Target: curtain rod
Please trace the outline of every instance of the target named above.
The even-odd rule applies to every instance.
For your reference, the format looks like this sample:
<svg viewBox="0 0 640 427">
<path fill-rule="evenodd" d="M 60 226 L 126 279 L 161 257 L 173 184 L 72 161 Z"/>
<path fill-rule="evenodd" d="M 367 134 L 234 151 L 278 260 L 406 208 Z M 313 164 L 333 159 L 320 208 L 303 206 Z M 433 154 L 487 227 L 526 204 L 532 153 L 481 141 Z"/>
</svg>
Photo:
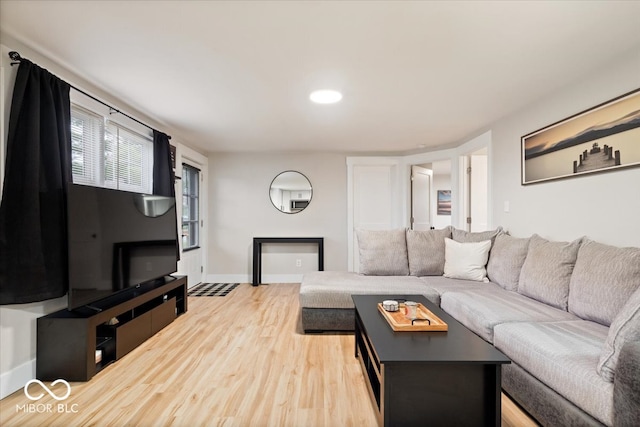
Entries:
<svg viewBox="0 0 640 427">
<path fill-rule="evenodd" d="M 73 89 L 77 91 L 99 103 L 109 108 L 110 115 L 113 113 L 120 114 L 134 121 L 135 122 L 152 130 L 157 130 L 152 127 L 129 115 L 112 106 L 88 93 L 66 82 Z M 13 62 L 9 65 L 18 65 L 22 59 L 23 59 L 19 53 L 15 51 L 8 52 L 8 55 Z M 172 136 L 167 135 L 168 139 L 170 140 Z"/>
</svg>

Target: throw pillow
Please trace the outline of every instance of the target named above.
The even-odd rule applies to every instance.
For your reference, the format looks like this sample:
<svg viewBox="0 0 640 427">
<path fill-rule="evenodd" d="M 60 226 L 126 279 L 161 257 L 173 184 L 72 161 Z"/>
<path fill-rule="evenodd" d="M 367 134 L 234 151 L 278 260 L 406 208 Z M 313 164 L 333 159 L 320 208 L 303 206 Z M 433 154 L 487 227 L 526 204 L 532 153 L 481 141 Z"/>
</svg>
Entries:
<svg viewBox="0 0 640 427">
<path fill-rule="evenodd" d="M 597 368 L 598 373 L 606 380 L 613 382 L 620 352 L 625 343 L 632 341 L 640 342 L 640 287 L 633 294 L 616 317 L 611 324 L 607 338 Z"/>
<path fill-rule="evenodd" d="M 479 242 L 491 240 L 492 245 L 497 235 L 503 233 L 502 227 L 498 227 L 494 230 L 485 231 L 481 232 L 469 232 L 462 230 L 457 229 L 452 227 L 452 240 L 462 243 Z"/>
<path fill-rule="evenodd" d="M 570 283 L 568 306 L 570 312 L 584 319 L 591 320 L 609 326 L 636 289 L 640 288 L 640 248 L 621 248 L 603 244 L 590 240 L 585 240 L 580 247 Z"/>
<path fill-rule="evenodd" d="M 406 233 L 404 229 L 398 230 L 357 230 L 357 236 L 359 249 L 360 273 L 367 275 L 372 275 L 405 276 L 409 274 L 406 240 Z"/>
<path fill-rule="evenodd" d="M 491 240 L 481 242 L 461 243 L 445 237 L 445 254 L 444 277 L 459 279 L 479 281 L 488 281 L 485 268 L 491 247 Z"/>
<path fill-rule="evenodd" d="M 527 256 L 530 238 L 519 238 L 513 237 L 505 233 L 501 233 L 496 236 L 490 254 L 487 266 L 487 275 L 490 280 L 505 289 L 511 291 L 516 291 L 522 267 Z"/>
<path fill-rule="evenodd" d="M 569 291 L 570 278 L 576 261 L 578 251 L 582 238 L 576 240 L 572 242 L 552 242 L 534 234 L 531 238 L 526 259 L 522 267 L 517 292 L 552 306 L 566 311 Z"/>
<path fill-rule="evenodd" d="M 430 276 L 435 275 L 440 276 L 444 273 L 445 255 L 445 238 L 451 238 L 451 231 L 450 226 L 440 230 L 430 230 L 422 231 L 408 230 L 406 235 L 410 275 L 417 276 Z"/>
</svg>

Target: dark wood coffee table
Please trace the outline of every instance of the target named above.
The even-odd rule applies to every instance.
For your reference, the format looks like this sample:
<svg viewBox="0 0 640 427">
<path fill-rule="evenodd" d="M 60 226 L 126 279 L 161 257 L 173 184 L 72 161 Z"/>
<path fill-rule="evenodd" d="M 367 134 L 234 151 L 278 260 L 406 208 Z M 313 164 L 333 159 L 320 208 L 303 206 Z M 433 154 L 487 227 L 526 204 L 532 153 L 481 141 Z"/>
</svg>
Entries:
<svg viewBox="0 0 640 427">
<path fill-rule="evenodd" d="M 507 357 L 422 296 L 414 295 L 351 295 L 355 305 L 355 355 L 359 358 L 373 403 L 377 411 L 378 421 L 381 426 L 499 426 L 501 422 L 501 365 L 511 363 Z M 378 311 L 377 304 L 389 299 L 410 300 L 421 303 L 448 324 L 448 332 L 394 332 L 382 314 Z"/>
</svg>

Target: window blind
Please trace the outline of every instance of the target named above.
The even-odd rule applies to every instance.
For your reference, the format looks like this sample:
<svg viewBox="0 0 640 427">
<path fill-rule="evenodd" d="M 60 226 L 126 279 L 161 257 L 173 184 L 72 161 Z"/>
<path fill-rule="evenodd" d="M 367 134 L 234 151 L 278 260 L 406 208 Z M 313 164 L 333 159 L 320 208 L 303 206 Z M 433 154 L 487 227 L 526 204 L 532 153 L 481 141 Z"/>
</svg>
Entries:
<svg viewBox="0 0 640 427">
<path fill-rule="evenodd" d="M 101 143 L 104 131 L 103 118 L 81 107 L 72 107 L 71 122 L 71 158 L 73 182 L 88 185 L 99 186 L 99 176 L 100 168 L 99 155 Z"/>
<path fill-rule="evenodd" d="M 71 113 L 72 119 L 72 174 L 74 183 L 97 186 L 135 192 L 151 194 L 153 189 L 153 142 L 151 138 L 140 134 L 77 105 L 72 105 Z"/>
</svg>

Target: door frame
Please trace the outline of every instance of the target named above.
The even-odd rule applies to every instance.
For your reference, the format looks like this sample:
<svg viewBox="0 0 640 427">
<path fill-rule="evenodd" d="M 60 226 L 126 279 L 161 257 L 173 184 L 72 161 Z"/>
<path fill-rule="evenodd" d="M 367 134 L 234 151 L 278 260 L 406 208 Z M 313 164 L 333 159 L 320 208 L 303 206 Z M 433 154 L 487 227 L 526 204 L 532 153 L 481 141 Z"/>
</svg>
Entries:
<svg viewBox="0 0 640 427">
<path fill-rule="evenodd" d="M 447 160 L 451 161 L 451 200 L 452 204 L 451 225 L 462 230 L 466 230 L 466 216 L 461 208 L 465 205 L 464 201 L 465 191 L 463 187 L 466 177 L 466 169 L 462 166 L 461 158 L 466 155 L 487 148 L 487 205 L 488 227 L 491 228 L 493 219 L 492 210 L 493 203 L 492 192 L 492 132 L 490 130 L 454 148 L 410 155 L 402 157 L 402 175 L 407 178 L 403 181 L 403 186 L 400 190 L 404 201 L 403 210 L 404 226 L 409 228 L 411 211 L 410 176 L 411 166 Z"/>
<path fill-rule="evenodd" d="M 464 230 L 470 230 L 472 225 L 467 223 L 467 216 L 470 215 L 471 203 L 473 196 L 471 192 L 470 178 L 467 172 L 467 168 L 471 166 L 471 156 L 482 150 L 486 150 L 487 166 L 487 229 L 493 228 L 493 209 L 492 186 L 492 138 L 491 131 L 488 131 L 483 134 L 458 147 L 458 155 L 456 161 L 458 165 L 458 184 L 460 206 L 457 224 L 458 228 Z"/>
<path fill-rule="evenodd" d="M 183 163 L 186 163 L 200 170 L 199 205 L 200 229 L 199 244 L 199 248 L 190 250 L 185 253 L 182 247 L 182 239 L 179 239 L 181 259 L 178 263 L 178 274 L 187 274 L 183 260 L 185 255 L 192 256 L 197 252 L 201 258 L 201 272 L 199 276 L 199 281 L 188 280 L 188 287 L 194 286 L 200 282 L 204 282 L 207 275 L 208 238 L 207 234 L 208 230 L 208 224 L 206 220 L 208 216 L 208 160 L 206 156 L 180 143 L 172 144 L 176 146 L 176 176 L 181 178 Z M 178 230 L 181 230 L 182 220 L 182 181 L 177 179 L 175 185 L 176 200 L 178 219 Z"/>
<path fill-rule="evenodd" d="M 415 219 L 414 212 L 414 181 L 415 179 L 414 172 L 416 168 L 419 168 L 426 171 L 429 178 L 429 227 L 433 226 L 433 219 L 434 215 L 433 210 L 433 170 L 428 169 L 421 165 L 411 165 L 410 170 L 410 189 L 409 193 L 410 199 L 410 215 L 408 229 L 414 230 Z"/>
<path fill-rule="evenodd" d="M 359 157 L 347 157 L 346 161 L 347 165 L 347 235 L 348 257 L 348 271 L 358 271 L 358 263 L 359 259 L 357 249 L 356 229 L 361 226 L 359 220 L 356 216 L 357 205 L 356 195 L 358 191 L 355 187 L 357 180 L 356 175 L 359 169 L 364 168 L 371 167 L 375 169 L 387 169 L 390 189 L 392 190 L 389 196 L 389 223 L 383 227 L 388 229 L 406 227 L 405 214 L 406 216 L 406 208 L 403 208 L 402 200 L 406 200 L 405 194 L 398 191 L 393 191 L 401 186 L 407 175 L 401 175 L 401 170 L 403 171 L 401 158 L 390 156 L 381 156 Z"/>
<path fill-rule="evenodd" d="M 405 202 L 403 206 L 403 217 L 405 220 L 405 226 L 410 228 L 411 210 L 411 172 L 412 166 L 419 166 L 426 164 L 443 161 L 451 161 L 451 199 L 452 203 L 451 224 L 454 225 L 458 224 L 458 211 L 459 201 L 457 201 L 459 184 L 458 183 L 458 174 L 457 153 L 456 149 L 448 149 L 437 151 L 410 155 L 403 158 L 403 171 L 406 178 L 400 191 Z M 434 214 L 432 208 L 432 224 Z"/>
</svg>

